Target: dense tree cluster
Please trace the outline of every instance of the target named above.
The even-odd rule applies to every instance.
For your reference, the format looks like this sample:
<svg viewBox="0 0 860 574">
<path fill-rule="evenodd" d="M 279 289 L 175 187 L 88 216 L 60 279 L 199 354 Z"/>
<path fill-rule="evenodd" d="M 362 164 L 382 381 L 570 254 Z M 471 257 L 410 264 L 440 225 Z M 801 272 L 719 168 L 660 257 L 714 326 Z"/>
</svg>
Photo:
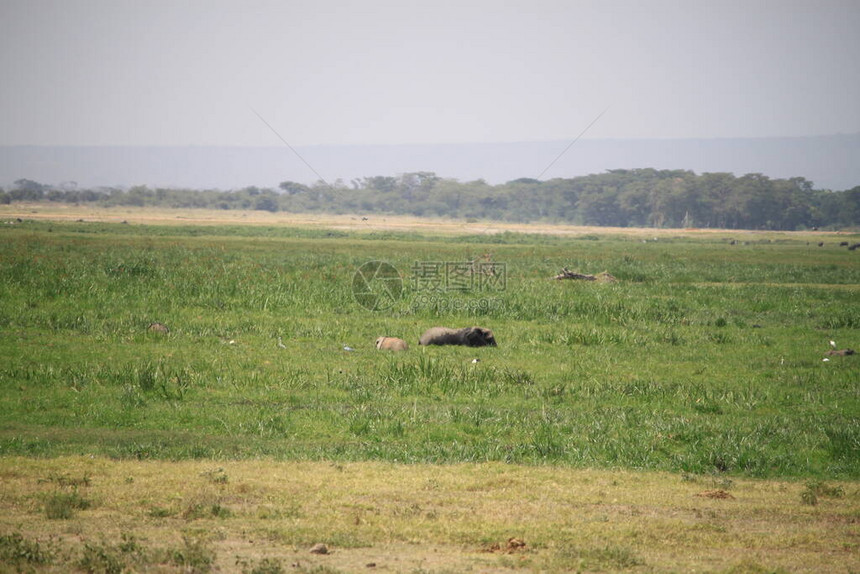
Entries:
<svg viewBox="0 0 860 574">
<path fill-rule="evenodd" d="M 347 184 L 340 180 L 331 185 L 323 181 L 310 185 L 286 181 L 276 189 L 251 187 L 231 191 L 136 187 L 128 189 L 79 189 L 71 183 L 57 188 L 22 178 L 9 191 L 0 190 L 0 203 L 43 201 L 78 203 L 93 202 L 107 206 L 151 206 L 185 208 L 248 209 L 269 211 L 389 214 L 485 219 L 522 222 L 543 221 L 588 225 L 630 227 L 701 227 L 743 229 L 795 230 L 816 227 L 860 227 L 860 186 L 844 191 L 817 190 L 805 178 L 771 179 L 760 174 L 703 173 L 679 170 L 630 169 L 566 179 L 538 180 L 524 178 L 493 186 L 482 180 L 466 182 L 442 178 L 431 172 L 406 173 L 395 177 L 377 176 L 357 179 Z"/>
</svg>

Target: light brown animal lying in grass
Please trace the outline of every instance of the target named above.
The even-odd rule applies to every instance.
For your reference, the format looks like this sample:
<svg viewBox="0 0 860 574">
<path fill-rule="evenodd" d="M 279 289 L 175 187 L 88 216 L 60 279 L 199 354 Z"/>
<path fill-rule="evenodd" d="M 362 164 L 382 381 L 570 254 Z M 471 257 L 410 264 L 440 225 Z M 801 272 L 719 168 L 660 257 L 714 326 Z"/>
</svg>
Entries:
<svg viewBox="0 0 860 574">
<path fill-rule="evenodd" d="M 376 341 L 376 348 L 379 350 L 402 351 L 408 350 L 408 346 L 405 340 L 393 337 L 387 337 L 383 336 L 378 338 Z"/>
<path fill-rule="evenodd" d="M 485 328 L 473 326 L 457 330 L 444 327 L 434 327 L 429 329 L 419 338 L 419 345 L 459 345 L 472 347 L 491 346 L 497 346 L 493 332 Z"/>
</svg>

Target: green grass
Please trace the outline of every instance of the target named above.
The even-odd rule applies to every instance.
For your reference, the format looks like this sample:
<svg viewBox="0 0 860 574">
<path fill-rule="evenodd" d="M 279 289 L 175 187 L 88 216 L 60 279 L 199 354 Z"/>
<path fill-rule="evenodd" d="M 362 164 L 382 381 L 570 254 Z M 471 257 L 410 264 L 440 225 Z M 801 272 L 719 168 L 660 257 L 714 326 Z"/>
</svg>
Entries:
<svg viewBox="0 0 860 574">
<path fill-rule="evenodd" d="M 267 457 L 284 460 L 384 461 L 440 463 L 491 461 L 593 468 L 620 468 L 759 477 L 860 478 L 860 358 L 822 358 L 832 338 L 842 347 L 860 348 L 860 254 L 833 246 L 819 248 L 798 234 L 767 234 L 740 246 L 714 234 L 681 234 L 643 243 L 640 237 L 607 234 L 578 239 L 514 233 L 461 237 L 401 232 L 355 232 L 252 226 L 207 227 L 29 222 L 0 230 L 0 455 L 51 456 L 92 453 L 121 459 L 233 459 Z M 472 260 L 486 256 L 507 266 L 507 289 L 435 295 L 417 291 L 411 281 L 414 262 Z M 352 295 L 352 275 L 362 262 L 384 259 L 400 270 L 405 290 L 392 309 L 375 313 L 362 308 Z M 493 328 L 500 347 L 492 349 L 420 348 L 416 341 L 426 327 L 476 325 Z M 617 284 L 550 281 L 564 267 L 586 273 L 611 272 Z M 380 334 L 405 338 L 412 348 L 403 354 L 377 353 L 372 344 Z M 154 320 L 170 326 L 168 335 L 146 331 Z"/>
</svg>

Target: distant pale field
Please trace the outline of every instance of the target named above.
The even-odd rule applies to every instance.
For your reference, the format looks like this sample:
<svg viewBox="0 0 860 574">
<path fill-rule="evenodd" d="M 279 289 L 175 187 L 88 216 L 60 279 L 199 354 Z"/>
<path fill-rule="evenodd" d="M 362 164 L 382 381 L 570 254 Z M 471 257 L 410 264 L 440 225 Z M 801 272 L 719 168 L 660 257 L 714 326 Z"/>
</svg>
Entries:
<svg viewBox="0 0 860 574">
<path fill-rule="evenodd" d="M 52 459 L 0 458 L 0 536 L 24 531 L 26 540 L 54 550 L 57 558 L 41 570 L 60 572 L 85 563 L 95 572 L 114 561 L 138 571 L 187 572 L 211 570 L 225 572 L 404 572 L 557 572 L 562 571 L 709 572 L 856 572 L 860 567 L 860 493 L 855 482 L 827 484 L 833 496 L 820 496 L 815 505 L 804 503 L 810 486 L 795 482 L 678 476 L 670 473 L 583 470 L 498 464 L 406 465 L 373 462 L 349 463 L 245 461 L 120 461 L 88 457 L 64 457 Z M 91 505 L 65 519 L 45 520 L 50 498 L 73 492 Z M 317 543 L 326 544 L 328 555 L 313 554 L 309 551 Z"/>
<path fill-rule="evenodd" d="M 424 218 L 404 216 L 372 216 L 274 212 L 251 210 L 226 210 L 147 208 L 122 207 L 110 208 L 53 204 L 13 204 L 0 206 L 0 218 L 14 218 L 48 220 L 82 220 L 96 222 L 153 224 L 246 225 L 282 225 L 296 227 L 321 227 L 349 231 L 402 231 L 447 234 L 488 234 L 508 232 L 569 236 L 593 234 L 619 234 L 648 237 L 703 234 L 731 234 L 733 238 L 791 235 L 838 235 L 842 232 L 786 232 L 710 229 L 670 229 L 599 227 L 540 223 L 522 223 Z"/>
</svg>

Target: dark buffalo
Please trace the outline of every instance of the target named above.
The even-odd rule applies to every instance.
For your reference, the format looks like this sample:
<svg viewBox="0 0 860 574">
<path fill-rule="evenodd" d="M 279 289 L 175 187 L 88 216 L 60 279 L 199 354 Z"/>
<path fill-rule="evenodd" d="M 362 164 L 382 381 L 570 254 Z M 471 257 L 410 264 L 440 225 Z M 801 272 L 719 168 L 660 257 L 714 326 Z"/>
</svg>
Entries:
<svg viewBox="0 0 860 574">
<path fill-rule="evenodd" d="M 419 345 L 457 345 L 473 347 L 492 346 L 497 346 L 493 332 L 488 329 L 480 327 L 468 327 L 457 330 L 444 327 L 434 327 L 429 329 L 419 338 Z"/>
</svg>

